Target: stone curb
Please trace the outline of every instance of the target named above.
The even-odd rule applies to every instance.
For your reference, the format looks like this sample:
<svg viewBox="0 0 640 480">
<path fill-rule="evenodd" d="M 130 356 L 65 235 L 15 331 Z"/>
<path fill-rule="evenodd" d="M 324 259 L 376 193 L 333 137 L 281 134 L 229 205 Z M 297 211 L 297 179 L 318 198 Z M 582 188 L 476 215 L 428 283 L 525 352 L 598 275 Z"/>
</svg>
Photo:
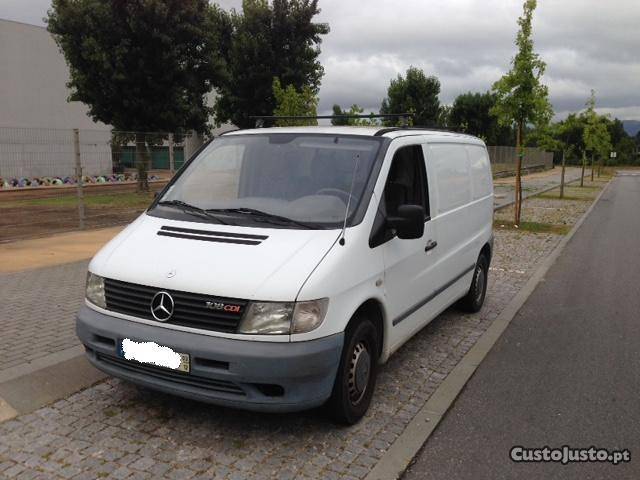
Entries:
<svg viewBox="0 0 640 480">
<path fill-rule="evenodd" d="M 604 187 L 589 208 L 543 262 L 527 282 L 446 378 L 387 451 L 365 478 L 365 480 L 391 480 L 399 478 L 428 439 L 475 371 L 551 267 L 594 208 L 611 183 L 611 179 Z"/>
<path fill-rule="evenodd" d="M 17 366 L 0 373 L 0 423 L 11 419 L 19 415 L 32 412 L 42 407 L 90 386 L 104 379 L 107 376 L 90 365 L 84 354 L 84 347 L 78 346 L 46 356 L 31 363 Z"/>
</svg>

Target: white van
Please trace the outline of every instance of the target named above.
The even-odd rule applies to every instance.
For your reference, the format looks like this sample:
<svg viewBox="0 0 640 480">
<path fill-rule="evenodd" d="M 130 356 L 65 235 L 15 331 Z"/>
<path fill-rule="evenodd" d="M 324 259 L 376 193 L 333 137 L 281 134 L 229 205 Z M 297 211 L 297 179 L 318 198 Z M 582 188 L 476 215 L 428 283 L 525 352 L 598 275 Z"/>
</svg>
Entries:
<svg viewBox="0 0 640 480">
<path fill-rule="evenodd" d="M 263 411 L 296 411 L 328 403 L 338 420 L 353 424 L 365 414 L 374 392 L 377 366 L 446 308 L 458 301 L 469 311 L 478 311 L 483 304 L 492 249 L 493 188 L 489 158 L 484 143 L 475 137 L 446 132 L 400 128 L 338 127 L 294 127 L 238 131 L 219 136 L 188 161 L 147 210 L 99 252 L 89 264 L 85 304 L 77 316 L 77 332 L 92 363 L 104 372 L 151 388 L 220 405 Z"/>
</svg>

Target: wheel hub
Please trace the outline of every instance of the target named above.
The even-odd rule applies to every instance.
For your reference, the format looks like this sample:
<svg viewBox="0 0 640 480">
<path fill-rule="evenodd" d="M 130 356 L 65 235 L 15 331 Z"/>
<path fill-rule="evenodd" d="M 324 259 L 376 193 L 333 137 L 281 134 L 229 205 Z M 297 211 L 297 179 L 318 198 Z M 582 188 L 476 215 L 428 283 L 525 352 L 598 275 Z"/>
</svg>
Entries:
<svg viewBox="0 0 640 480">
<path fill-rule="evenodd" d="M 354 348 L 350 361 L 349 375 L 348 379 L 349 395 L 351 402 L 355 405 L 361 401 L 367 389 L 371 368 L 371 356 L 363 342 L 359 342 Z"/>
</svg>

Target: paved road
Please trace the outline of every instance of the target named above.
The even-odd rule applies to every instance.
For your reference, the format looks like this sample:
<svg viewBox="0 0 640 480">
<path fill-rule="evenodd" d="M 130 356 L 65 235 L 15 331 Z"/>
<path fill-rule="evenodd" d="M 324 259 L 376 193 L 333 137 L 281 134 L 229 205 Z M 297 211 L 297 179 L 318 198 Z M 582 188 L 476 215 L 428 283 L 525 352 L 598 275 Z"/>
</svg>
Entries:
<svg viewBox="0 0 640 480">
<path fill-rule="evenodd" d="M 413 466 L 405 474 L 404 480 L 415 479 L 545 478 L 562 479 L 610 478 L 623 479 L 640 479 L 640 264 L 640 176 L 624 175 L 616 178 L 564 252 L 481 365 L 432 437 L 428 440 Z M 516 464 L 509 459 L 510 448 L 517 445 L 528 447 L 592 447 L 631 450 L 631 463 L 614 466 L 607 464 Z"/>
<path fill-rule="evenodd" d="M 561 168 L 557 167 L 549 171 L 522 177 L 523 198 L 529 197 L 543 191 L 559 186 L 561 179 Z M 494 186 L 495 199 L 493 205 L 497 208 L 510 204 L 515 200 L 515 193 L 514 178 L 499 179 Z M 581 174 L 581 168 L 575 167 L 567 167 L 565 174 L 565 182 L 568 183 L 579 179 Z M 586 177 L 590 175 L 590 169 L 584 172 Z"/>
</svg>

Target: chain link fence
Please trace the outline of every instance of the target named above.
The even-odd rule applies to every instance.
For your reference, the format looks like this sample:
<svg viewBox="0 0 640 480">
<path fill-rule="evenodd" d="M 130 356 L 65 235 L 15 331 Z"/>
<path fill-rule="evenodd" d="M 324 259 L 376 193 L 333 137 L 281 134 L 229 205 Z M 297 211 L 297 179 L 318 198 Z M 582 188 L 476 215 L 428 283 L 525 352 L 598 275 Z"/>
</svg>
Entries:
<svg viewBox="0 0 640 480">
<path fill-rule="evenodd" d="M 154 193 L 164 187 L 173 174 L 205 140 L 196 135 L 140 132 L 118 132 L 107 130 L 67 130 L 0 127 L 0 242 L 29 238 L 80 229 L 105 227 L 129 223 L 151 203 Z M 138 192 L 138 164 L 143 161 L 148 165 L 149 192 Z"/>
<path fill-rule="evenodd" d="M 515 173 L 518 151 L 515 147 L 507 146 L 487 146 L 494 176 L 499 177 L 512 175 Z M 538 148 L 525 148 L 525 152 L 522 164 L 522 168 L 524 172 L 549 169 L 553 168 L 553 162 L 554 154 L 551 152 L 547 152 Z"/>
</svg>

